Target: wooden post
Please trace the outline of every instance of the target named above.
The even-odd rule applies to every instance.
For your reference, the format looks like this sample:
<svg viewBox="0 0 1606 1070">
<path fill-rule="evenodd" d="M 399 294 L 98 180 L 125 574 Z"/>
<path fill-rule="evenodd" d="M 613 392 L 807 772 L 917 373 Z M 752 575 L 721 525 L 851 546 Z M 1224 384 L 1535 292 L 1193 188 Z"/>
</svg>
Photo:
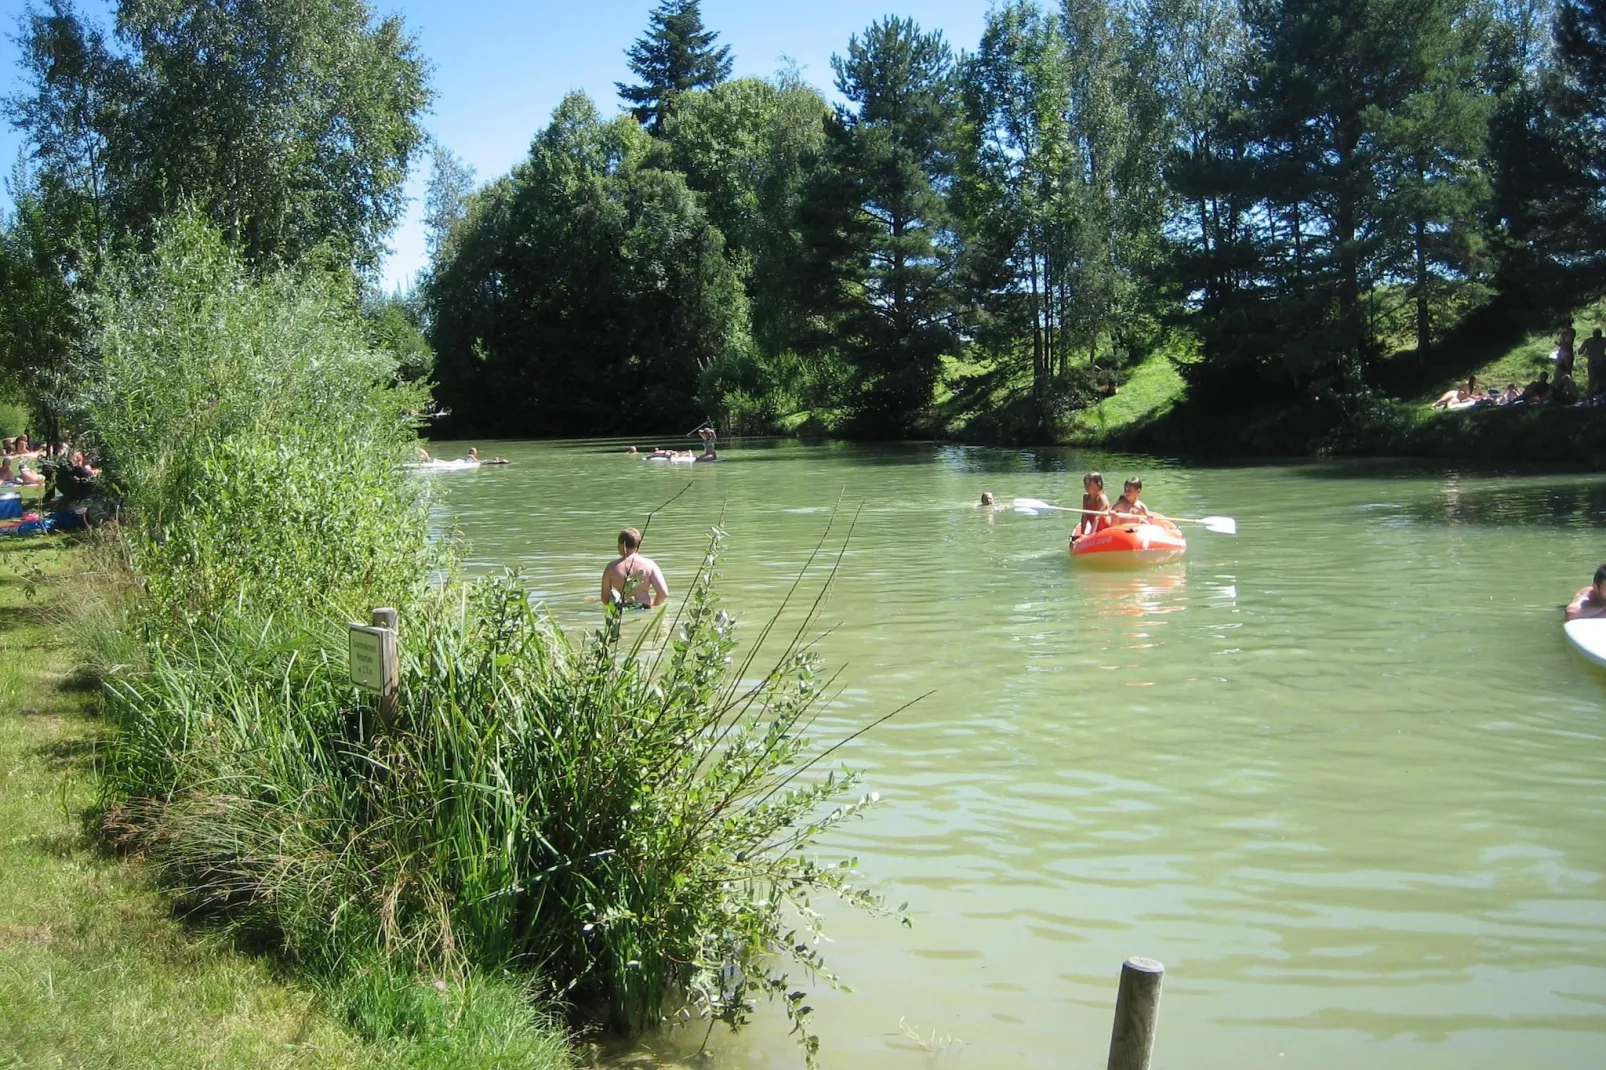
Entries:
<svg viewBox="0 0 1606 1070">
<path fill-rule="evenodd" d="M 1122 965 L 1107 1070 L 1149 1070 L 1157 1024 L 1157 1016 L 1164 970 L 1161 962 L 1141 957 L 1131 957 Z"/>
<path fill-rule="evenodd" d="M 381 724 L 387 729 L 392 726 L 396 713 L 399 690 L 398 611 L 393 608 L 373 608 L 371 615 L 372 626 L 386 630 L 381 642 L 381 652 L 383 685 L 379 693 L 378 712 Z"/>
</svg>

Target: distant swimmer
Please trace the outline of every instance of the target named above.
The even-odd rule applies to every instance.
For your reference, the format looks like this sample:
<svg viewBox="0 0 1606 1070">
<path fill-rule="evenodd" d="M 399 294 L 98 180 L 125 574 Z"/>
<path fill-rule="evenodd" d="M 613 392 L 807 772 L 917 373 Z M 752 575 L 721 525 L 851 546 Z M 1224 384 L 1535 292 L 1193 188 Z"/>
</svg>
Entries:
<svg viewBox="0 0 1606 1070">
<path fill-rule="evenodd" d="M 601 600 L 605 606 L 639 609 L 655 608 L 667 601 L 669 594 L 664 574 L 656 562 L 639 553 L 641 534 L 636 528 L 625 528 L 619 534 L 617 545 L 619 557 L 607 566 L 602 579 Z"/>
<path fill-rule="evenodd" d="M 990 509 L 997 508 L 996 496 L 990 491 L 983 491 L 978 506 L 980 508 L 986 508 Z"/>
<path fill-rule="evenodd" d="M 1592 585 L 1582 588 L 1564 609 L 1565 619 L 1569 621 L 1574 620 L 1599 617 L 1606 617 L 1606 563 L 1602 563 L 1594 573 Z"/>
<path fill-rule="evenodd" d="M 1109 524 L 1111 507 L 1104 490 L 1104 481 L 1101 473 L 1093 471 L 1084 476 L 1083 484 L 1084 492 L 1081 508 L 1081 519 L 1071 533 L 1071 541 L 1092 533 Z"/>
</svg>

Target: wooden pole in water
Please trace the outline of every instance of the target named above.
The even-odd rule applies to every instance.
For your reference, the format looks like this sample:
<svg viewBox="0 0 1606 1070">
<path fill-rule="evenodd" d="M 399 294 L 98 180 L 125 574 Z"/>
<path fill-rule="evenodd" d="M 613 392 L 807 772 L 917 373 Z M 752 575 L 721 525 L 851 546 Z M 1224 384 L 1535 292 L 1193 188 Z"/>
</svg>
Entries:
<svg viewBox="0 0 1606 1070">
<path fill-rule="evenodd" d="M 1125 961 L 1121 970 L 1107 1070 L 1149 1070 L 1156 1031 L 1158 1009 L 1164 972 L 1163 964 L 1155 960 L 1134 956 Z"/>
<path fill-rule="evenodd" d="M 378 701 L 378 714 L 382 725 L 388 729 L 393 723 L 396 713 L 399 690 L 398 611 L 393 608 L 374 608 L 371 613 L 371 626 L 384 629 L 385 633 L 381 640 L 382 685 Z"/>
</svg>

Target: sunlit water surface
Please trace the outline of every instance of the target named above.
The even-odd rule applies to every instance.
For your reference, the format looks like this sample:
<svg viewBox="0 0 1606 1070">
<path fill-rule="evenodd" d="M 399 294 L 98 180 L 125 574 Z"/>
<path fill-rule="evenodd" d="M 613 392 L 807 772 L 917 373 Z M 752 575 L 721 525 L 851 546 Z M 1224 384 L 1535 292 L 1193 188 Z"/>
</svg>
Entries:
<svg viewBox="0 0 1606 1070">
<path fill-rule="evenodd" d="M 830 1068 L 1103 1066 L 1119 962 L 1138 953 L 1167 965 L 1156 1065 L 1177 1067 L 1474 1068 L 1606 1067 L 1606 675 L 1568 655 L 1556 610 L 1606 555 L 1606 477 L 1469 473 L 1369 463 L 1196 469 L 1137 458 L 958 448 L 730 443 L 718 465 L 672 466 L 623 455 L 615 442 L 477 443 L 515 463 L 436 477 L 444 510 L 471 544 L 470 571 L 518 567 L 534 595 L 577 632 L 596 623 L 598 580 L 619 529 L 691 485 L 651 526 L 645 549 L 683 590 L 717 521 L 728 533 L 721 591 L 750 638 L 779 603 L 838 509 L 831 546 L 859 514 L 820 623 L 831 628 L 819 650 L 847 687 L 819 730 L 833 738 L 921 694 L 932 694 L 847 750 L 884 802 L 825 846 L 852 856 L 892 903 L 908 900 L 915 927 L 834 910 L 827 959 L 856 990 L 814 994 L 824 1064 Z M 974 509 L 982 489 L 1073 504 L 1086 467 L 1144 474 L 1149 504 L 1174 516 L 1235 515 L 1237 538 L 1192 530 L 1186 563 L 1128 575 L 1092 574 L 1068 562 L 1064 520 Z M 794 1066 L 802 1062 L 775 1010 L 738 1036 L 713 1036 L 713 1067 Z M 702 1029 L 654 1042 L 669 1059 L 696 1051 Z"/>
</svg>

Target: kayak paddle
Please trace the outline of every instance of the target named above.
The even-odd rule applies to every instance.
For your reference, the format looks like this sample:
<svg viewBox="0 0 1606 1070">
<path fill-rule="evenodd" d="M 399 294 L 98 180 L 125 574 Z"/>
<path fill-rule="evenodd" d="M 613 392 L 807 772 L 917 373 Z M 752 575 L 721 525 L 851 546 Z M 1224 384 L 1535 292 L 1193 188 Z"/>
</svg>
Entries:
<svg viewBox="0 0 1606 1070">
<path fill-rule="evenodd" d="M 1016 511 L 1032 515 L 1042 511 L 1058 511 L 1096 515 L 1117 515 L 1115 511 L 1099 511 L 1057 506 L 1036 499 L 1026 498 L 1017 498 L 1012 502 Z M 1198 524 L 1215 533 L 1233 535 L 1237 534 L 1237 524 L 1234 518 L 1222 516 L 1210 516 L 1202 518 L 1186 518 L 1162 517 L 1176 523 L 1189 523 Z"/>
</svg>

